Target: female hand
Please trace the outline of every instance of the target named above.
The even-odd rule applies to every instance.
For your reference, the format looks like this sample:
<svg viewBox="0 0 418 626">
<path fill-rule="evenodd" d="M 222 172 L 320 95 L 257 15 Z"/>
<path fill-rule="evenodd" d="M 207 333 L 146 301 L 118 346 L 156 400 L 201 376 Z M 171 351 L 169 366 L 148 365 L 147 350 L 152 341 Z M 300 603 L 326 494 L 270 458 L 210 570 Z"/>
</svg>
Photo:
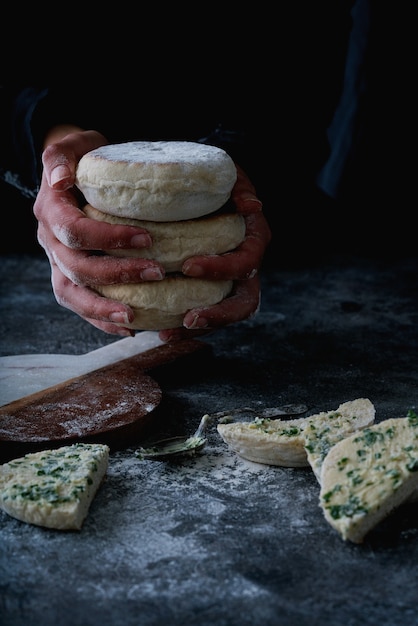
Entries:
<svg viewBox="0 0 418 626">
<path fill-rule="evenodd" d="M 180 328 L 160 331 L 160 337 L 165 341 L 186 337 L 203 335 L 216 329 L 251 317 L 258 311 L 260 300 L 260 281 L 258 273 L 267 247 L 271 239 L 271 232 L 262 210 L 262 203 L 257 197 L 253 185 L 241 168 L 237 166 L 237 180 L 232 192 L 232 199 L 238 212 L 245 216 L 246 232 L 244 241 L 233 251 L 222 255 L 194 256 L 185 261 L 181 270 L 186 276 L 214 279 L 234 279 L 234 286 L 230 295 L 218 304 L 207 308 L 195 308 L 186 313 L 183 323 L 185 328 Z"/>
<path fill-rule="evenodd" d="M 103 297 L 93 290 L 93 284 L 134 283 L 150 280 L 161 280 L 166 276 L 163 268 L 157 261 L 132 257 L 115 257 L 97 253 L 103 250 L 117 248 L 150 247 L 152 241 L 147 231 L 131 226 L 113 225 L 87 218 L 80 208 L 80 195 L 74 186 L 77 163 L 86 152 L 108 143 L 105 137 L 97 132 L 67 126 L 53 129 L 47 138 L 42 159 L 44 168 L 40 190 L 34 205 L 34 212 L 38 222 L 38 239 L 50 261 L 52 286 L 57 302 L 76 313 L 91 324 L 105 332 L 122 336 L 134 335 L 133 330 L 123 326 L 133 320 L 133 312 L 130 307 L 120 302 Z M 244 215 L 246 222 L 246 234 L 244 242 L 233 252 L 217 256 L 193 256 L 183 264 L 184 275 L 214 279 L 231 279 L 235 281 L 232 293 L 218 305 L 189 311 L 184 318 L 184 327 L 160 331 L 160 336 L 164 341 L 205 334 L 217 328 L 248 318 L 256 312 L 259 306 L 260 288 L 258 273 L 271 233 L 263 214 L 261 202 L 257 199 L 253 185 L 238 166 L 238 177 L 232 193 L 232 199 L 238 211 Z"/>
<path fill-rule="evenodd" d="M 134 315 L 130 307 L 120 302 L 104 298 L 92 289 L 92 285 L 125 282 L 135 283 L 147 280 L 161 280 L 164 276 L 164 269 L 154 260 L 115 257 L 97 254 L 101 249 L 147 247 L 151 245 L 151 238 L 145 230 L 130 226 L 112 225 L 87 218 L 79 206 L 80 195 L 74 186 L 77 163 L 86 152 L 108 143 L 103 135 L 95 131 L 83 131 L 75 127 L 60 127 L 51 132 L 46 141 L 47 146 L 42 156 L 44 169 L 40 189 L 34 205 L 34 214 L 38 221 L 38 241 L 45 250 L 51 266 L 51 279 L 55 298 L 59 304 L 73 311 L 96 327 L 108 333 L 131 337 L 135 333 L 130 329 L 119 325 L 131 322 Z"/>
</svg>

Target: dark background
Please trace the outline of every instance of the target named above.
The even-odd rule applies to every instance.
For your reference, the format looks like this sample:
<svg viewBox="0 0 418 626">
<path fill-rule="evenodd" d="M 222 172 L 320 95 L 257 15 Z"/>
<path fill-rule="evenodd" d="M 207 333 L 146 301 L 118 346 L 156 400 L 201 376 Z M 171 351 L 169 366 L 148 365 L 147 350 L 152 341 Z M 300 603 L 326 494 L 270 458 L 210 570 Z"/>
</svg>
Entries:
<svg viewBox="0 0 418 626">
<path fill-rule="evenodd" d="M 96 69 L 85 84 L 69 80 L 60 85 L 61 96 L 38 113 L 38 122 L 63 121 L 58 115 L 66 115 L 66 121 L 76 121 L 70 116 L 85 115 L 89 128 L 106 129 L 110 141 L 168 137 L 173 127 L 195 129 L 199 138 L 210 128 L 219 111 L 227 112 L 231 127 L 245 126 L 251 118 L 262 138 L 257 151 L 237 155 L 237 162 L 246 168 L 255 185 L 274 235 L 265 263 L 293 264 L 314 263 L 329 253 L 345 253 L 388 258 L 416 254 L 414 153 L 416 118 L 414 83 L 416 52 L 409 25 L 415 23 L 405 9 L 369 0 L 324 0 L 318 3 L 302 2 L 281 5 L 279 14 L 253 10 L 231 17 L 207 11 L 185 28 L 174 32 L 171 22 L 154 32 L 155 45 L 174 40 L 161 60 L 141 55 L 138 41 L 135 62 L 126 73 L 116 51 L 112 50 L 115 65 L 107 65 L 106 46 L 100 48 L 101 56 L 87 57 Z M 36 224 L 32 212 L 34 198 L 28 199 L 5 182 L 0 182 L 0 205 L 8 225 L 2 229 L 1 253 L 44 253 L 36 242 Z M 318 183 L 322 167 L 329 165 L 333 198 Z M 341 112 L 336 137 L 326 136 L 338 106 Z M 346 134 L 342 132 L 354 106 L 355 120 Z M 40 49 L 35 46 L 30 59 L 39 60 Z M 122 70 L 116 76 L 114 66 Z M 122 60 L 129 54 L 124 50 Z"/>
</svg>

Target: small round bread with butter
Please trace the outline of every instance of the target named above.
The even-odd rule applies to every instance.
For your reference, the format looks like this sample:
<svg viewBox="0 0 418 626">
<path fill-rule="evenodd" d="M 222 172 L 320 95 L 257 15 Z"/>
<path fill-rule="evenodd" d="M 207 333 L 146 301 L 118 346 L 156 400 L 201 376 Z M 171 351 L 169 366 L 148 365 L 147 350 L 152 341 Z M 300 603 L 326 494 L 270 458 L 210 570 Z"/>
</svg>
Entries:
<svg viewBox="0 0 418 626">
<path fill-rule="evenodd" d="M 128 327 L 138 330 L 159 330 L 180 327 L 187 311 L 193 308 L 213 306 L 223 300 L 232 290 L 233 280 L 212 280 L 187 277 L 181 273 L 183 262 L 191 256 L 224 254 L 237 248 L 245 238 L 245 220 L 228 202 L 237 177 L 236 165 L 225 151 L 217 147 L 188 141 L 143 141 L 103 146 L 84 155 L 79 163 L 76 175 L 76 184 L 86 200 L 84 211 L 89 218 L 113 224 L 124 224 L 146 229 L 151 236 L 153 244 L 149 248 L 104 250 L 107 254 L 122 257 L 150 258 L 159 261 L 167 273 L 162 281 L 152 281 L 135 284 L 95 285 L 95 290 L 103 296 L 124 302 L 134 310 L 135 319 Z"/>
</svg>

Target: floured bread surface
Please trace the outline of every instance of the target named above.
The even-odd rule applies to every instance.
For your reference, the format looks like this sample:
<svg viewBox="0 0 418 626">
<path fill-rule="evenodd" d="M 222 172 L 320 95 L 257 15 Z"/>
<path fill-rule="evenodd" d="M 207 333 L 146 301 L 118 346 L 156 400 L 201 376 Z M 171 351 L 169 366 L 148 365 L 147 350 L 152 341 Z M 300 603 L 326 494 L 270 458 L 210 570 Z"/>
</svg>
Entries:
<svg viewBox="0 0 418 626">
<path fill-rule="evenodd" d="M 413 496 L 418 488 L 418 416 L 389 419 L 374 425 L 344 439 L 331 448 L 322 465 L 321 478 L 320 505 L 326 519 L 344 540 L 360 543 L 364 540 L 365 535 L 394 509 Z"/>
<path fill-rule="evenodd" d="M 106 250 L 108 254 L 115 256 L 149 258 L 154 259 L 161 263 L 167 272 L 176 272 L 181 270 L 183 262 L 190 257 L 196 255 L 222 254 L 233 250 L 242 242 L 245 236 L 245 221 L 243 216 L 237 213 L 224 213 L 193 220 L 184 220 L 176 222 L 155 222 L 147 220 L 138 220 L 113 216 L 100 211 L 88 204 L 84 207 L 84 211 L 89 218 L 113 224 L 120 224 L 134 226 L 146 229 L 152 237 L 153 243 L 151 247 L 144 249 L 116 249 Z"/>
<path fill-rule="evenodd" d="M 158 330 L 181 327 L 185 313 L 190 309 L 211 306 L 223 300 L 230 292 L 234 281 L 226 280 L 213 281 L 179 276 L 168 276 L 162 281 L 153 281 L 136 284 L 120 284 L 95 286 L 96 291 L 106 297 L 120 301 L 131 306 L 135 313 L 135 317 L 129 327 L 138 330 Z"/>
<path fill-rule="evenodd" d="M 188 141 L 158 141 L 152 142 L 143 141 L 107 145 L 94 150 L 84 155 L 79 162 L 76 174 L 76 184 L 83 194 L 87 202 L 104 213 L 129 218 L 156 221 L 175 221 L 191 219 L 212 213 L 222 207 L 229 198 L 237 176 L 235 164 L 229 155 L 223 150 L 213 146 Z"/>
<path fill-rule="evenodd" d="M 357 430 L 373 423 L 375 416 L 375 409 L 370 400 L 362 398 L 343 403 L 335 410 L 316 414 L 311 416 L 288 420 L 278 419 L 257 418 L 251 422 L 238 422 L 227 424 L 218 424 L 217 429 L 223 440 L 238 454 L 244 458 L 259 463 L 289 467 L 305 467 L 311 464 L 315 473 L 319 473 L 324 454 L 335 441 Z"/>
<path fill-rule="evenodd" d="M 55 449 L 32 453 L 4 464 L 0 466 L 0 508 L 13 517 L 24 522 L 49 528 L 64 530 L 80 530 L 87 515 L 91 503 L 107 471 L 109 454 L 109 449 L 107 445 L 79 443 Z"/>
</svg>

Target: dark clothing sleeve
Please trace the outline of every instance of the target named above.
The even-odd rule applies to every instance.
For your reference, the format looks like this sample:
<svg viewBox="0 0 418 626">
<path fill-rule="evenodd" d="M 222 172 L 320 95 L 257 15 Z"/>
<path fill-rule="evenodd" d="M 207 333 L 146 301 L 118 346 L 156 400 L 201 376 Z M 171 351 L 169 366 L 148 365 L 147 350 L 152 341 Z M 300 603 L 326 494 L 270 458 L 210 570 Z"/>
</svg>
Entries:
<svg viewBox="0 0 418 626">
<path fill-rule="evenodd" d="M 212 38 L 210 64 L 206 67 L 199 57 L 199 73 L 183 59 L 181 65 L 175 63 L 171 74 L 168 60 L 145 76 L 143 68 L 134 87 L 121 77 L 117 82 L 91 80 L 85 85 L 67 83 L 49 86 L 4 86 L 0 88 L 0 181 L 7 183 L 29 198 L 35 199 L 40 184 L 42 146 L 46 132 L 56 124 L 72 124 L 102 133 L 110 143 L 144 140 L 186 140 L 203 142 L 223 148 L 248 175 L 255 187 L 273 230 L 277 221 L 280 229 L 293 227 L 294 207 L 311 216 L 312 194 L 317 187 L 317 176 L 330 154 L 327 130 L 340 97 L 352 20 L 350 10 L 353 0 L 334 0 L 329 3 L 311 5 L 311 15 L 297 12 L 292 21 L 282 14 L 280 23 L 285 32 L 273 39 L 264 34 L 256 45 L 244 46 L 241 35 L 231 57 L 220 47 L 220 61 L 215 57 L 216 47 Z"/>
</svg>

